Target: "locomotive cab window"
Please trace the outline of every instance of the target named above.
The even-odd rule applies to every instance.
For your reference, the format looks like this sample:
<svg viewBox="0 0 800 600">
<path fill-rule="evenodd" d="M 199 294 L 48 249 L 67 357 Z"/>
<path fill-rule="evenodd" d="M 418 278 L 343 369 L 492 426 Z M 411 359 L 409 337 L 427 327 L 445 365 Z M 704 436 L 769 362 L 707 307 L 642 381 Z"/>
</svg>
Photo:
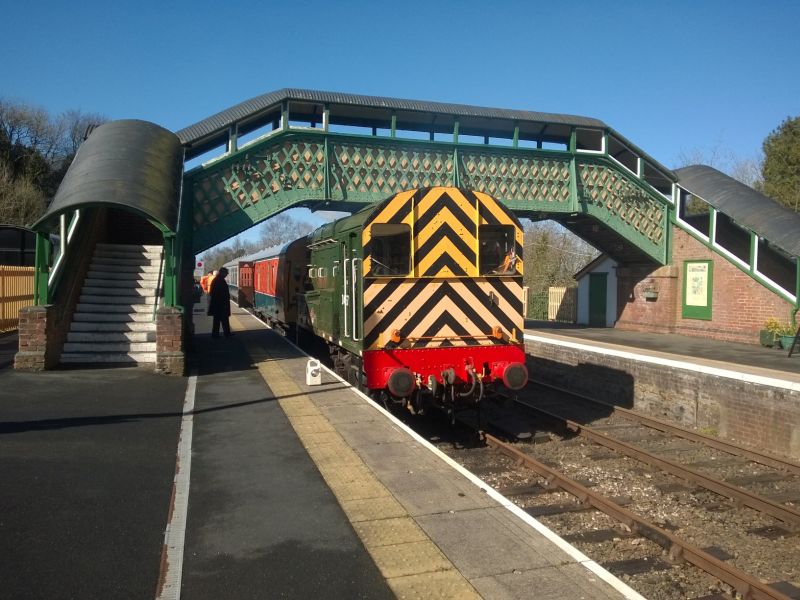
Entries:
<svg viewBox="0 0 800 600">
<path fill-rule="evenodd" d="M 479 241 L 480 245 L 479 264 L 481 275 L 508 275 L 516 273 L 516 263 L 517 259 L 514 227 L 510 225 L 480 225 L 479 230 Z"/>
<path fill-rule="evenodd" d="M 372 224 L 371 229 L 370 254 L 371 264 L 369 274 L 373 276 L 406 276 L 410 273 L 411 255 L 411 230 L 409 225 L 385 223 L 383 224 Z"/>
</svg>

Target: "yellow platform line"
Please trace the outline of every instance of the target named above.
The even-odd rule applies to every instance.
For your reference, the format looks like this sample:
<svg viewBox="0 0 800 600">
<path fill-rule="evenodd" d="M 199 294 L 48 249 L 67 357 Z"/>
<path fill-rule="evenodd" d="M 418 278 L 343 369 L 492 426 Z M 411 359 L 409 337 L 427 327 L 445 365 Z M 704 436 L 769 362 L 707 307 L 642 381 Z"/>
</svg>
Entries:
<svg viewBox="0 0 800 600">
<path fill-rule="evenodd" d="M 397 597 L 403 599 L 477 599 L 481 597 L 473 587 L 458 571 L 335 429 L 309 396 L 295 384 L 292 376 L 268 349 L 249 341 L 245 346 L 252 362 L 276 398 L 310 456 L 378 568 Z M 246 329 L 236 317 L 231 316 L 232 329 L 239 331 Z"/>
</svg>

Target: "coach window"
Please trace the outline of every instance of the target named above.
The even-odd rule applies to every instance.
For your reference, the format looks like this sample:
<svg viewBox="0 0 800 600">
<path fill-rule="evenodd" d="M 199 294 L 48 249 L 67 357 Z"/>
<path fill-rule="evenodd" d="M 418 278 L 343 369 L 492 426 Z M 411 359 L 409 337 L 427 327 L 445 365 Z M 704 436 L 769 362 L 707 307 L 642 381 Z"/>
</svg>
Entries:
<svg viewBox="0 0 800 600">
<path fill-rule="evenodd" d="M 511 274 L 516 273 L 516 264 L 517 258 L 516 254 L 515 235 L 514 227 L 510 225 L 480 225 L 479 230 L 480 248 L 479 259 L 480 274 L 485 275 L 496 274 L 494 275 Z"/>
<path fill-rule="evenodd" d="M 372 224 L 371 229 L 370 254 L 371 264 L 369 274 L 375 276 L 405 276 L 410 273 L 411 265 L 411 230 L 408 224 L 400 224 L 384 223 L 382 224 Z"/>
</svg>

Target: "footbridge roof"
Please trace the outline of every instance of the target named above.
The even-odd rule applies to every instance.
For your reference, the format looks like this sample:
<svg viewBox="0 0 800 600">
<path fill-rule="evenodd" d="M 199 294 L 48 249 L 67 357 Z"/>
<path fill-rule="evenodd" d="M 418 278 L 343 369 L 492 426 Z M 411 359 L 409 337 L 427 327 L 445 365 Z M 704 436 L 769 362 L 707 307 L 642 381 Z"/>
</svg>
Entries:
<svg viewBox="0 0 800 600">
<path fill-rule="evenodd" d="M 33 225 L 33 229 L 39 229 L 53 222 L 57 216 L 87 206 L 112 205 L 131 210 L 155 221 L 173 232 L 177 231 L 179 197 L 182 179 L 183 151 L 179 140 L 175 134 L 153 123 L 140 120 L 119 120 L 106 123 L 94 129 L 81 146 L 46 213 Z"/>
<path fill-rule="evenodd" d="M 694 165 L 674 170 L 679 179 L 678 184 L 688 191 L 698 196 L 741 225 L 795 256 L 800 256 L 800 215 L 748 186 L 709 166 L 703 165 Z"/>
</svg>

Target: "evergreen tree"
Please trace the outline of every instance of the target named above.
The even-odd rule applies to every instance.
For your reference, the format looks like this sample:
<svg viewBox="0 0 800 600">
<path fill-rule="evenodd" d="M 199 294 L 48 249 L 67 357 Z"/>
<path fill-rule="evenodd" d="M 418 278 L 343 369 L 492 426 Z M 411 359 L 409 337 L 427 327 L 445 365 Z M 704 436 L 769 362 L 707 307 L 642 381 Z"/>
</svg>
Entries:
<svg viewBox="0 0 800 600">
<path fill-rule="evenodd" d="M 777 128 L 767 136 L 763 143 L 764 159 L 762 170 L 764 183 L 763 188 L 765 194 L 782 204 L 796 211 L 800 211 L 800 117 L 788 118 Z"/>
</svg>

